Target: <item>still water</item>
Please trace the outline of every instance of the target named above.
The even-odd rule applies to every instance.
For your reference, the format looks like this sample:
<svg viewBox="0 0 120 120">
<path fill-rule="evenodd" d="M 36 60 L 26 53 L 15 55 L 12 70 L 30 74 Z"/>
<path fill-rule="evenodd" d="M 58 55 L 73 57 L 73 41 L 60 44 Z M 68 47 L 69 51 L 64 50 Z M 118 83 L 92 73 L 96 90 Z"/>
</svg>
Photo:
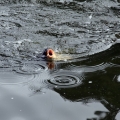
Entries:
<svg viewBox="0 0 120 120">
<path fill-rule="evenodd" d="M 0 120 L 120 120 L 120 47 L 120 1 L 118 0 L 75 0 L 1 0 L 0 3 L 0 102 Z M 45 48 L 52 48 L 61 56 L 59 60 L 53 61 L 45 61 L 39 57 L 41 53 Z"/>
</svg>

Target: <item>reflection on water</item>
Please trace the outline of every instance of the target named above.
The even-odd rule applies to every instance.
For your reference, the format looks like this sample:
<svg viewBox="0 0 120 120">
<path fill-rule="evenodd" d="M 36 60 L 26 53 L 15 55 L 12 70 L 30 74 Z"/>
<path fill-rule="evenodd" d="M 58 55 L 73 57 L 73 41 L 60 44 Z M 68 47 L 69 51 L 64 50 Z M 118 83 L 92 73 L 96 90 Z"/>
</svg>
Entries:
<svg viewBox="0 0 120 120">
<path fill-rule="evenodd" d="M 2 71 L 1 73 L 0 71 L 0 76 L 1 76 L 0 80 L 0 84 L 4 84 L 2 85 L 7 84 L 11 85 L 9 84 L 15 84 L 26 83 L 31 81 L 35 79 L 35 76 L 33 75 L 23 75 L 25 76 L 18 74 L 17 74 L 14 72 L 6 71 Z"/>
<path fill-rule="evenodd" d="M 4 111 L 9 110 L 6 117 L 2 114 L 3 120 L 4 120 L 9 117 L 12 119 L 16 118 L 25 119 L 29 119 L 29 114 L 34 113 L 30 119 L 38 117 L 38 119 L 42 117 L 47 120 L 50 115 L 50 119 L 55 118 L 59 118 L 64 120 L 69 118 L 71 120 L 75 118 L 82 118 L 88 120 L 97 119 L 99 120 L 104 119 L 108 120 L 118 118 L 119 114 L 120 107 L 119 92 L 120 82 L 119 78 L 120 74 L 119 75 L 120 68 L 119 64 L 120 48 L 120 43 L 112 47 L 106 51 L 94 55 L 88 56 L 84 59 L 80 59 L 64 61 L 45 61 L 36 59 L 32 59 L 28 61 L 24 60 L 20 62 L 16 60 L 15 62 L 10 59 L 6 62 L 2 61 L 1 64 L 0 74 L 1 76 L 0 82 L 1 86 L 1 99 L 5 99 L 7 100 L 2 100 L 2 104 L 8 103 L 7 109 L 3 105 Z M 9 105 L 11 102 L 14 107 L 11 112 L 10 109 L 13 108 Z M 1 66 L 6 65 L 5 68 Z M 17 108 L 18 111 L 14 112 Z M 45 112 L 42 112 L 44 108 Z M 39 110 L 41 114 L 38 113 Z M 66 114 L 70 114 L 69 116 Z M 11 101 L 10 103 L 9 98 Z"/>
<path fill-rule="evenodd" d="M 3 120 L 68 120 L 120 120 L 120 95 L 119 91 L 120 87 L 120 9 L 119 0 L 108 0 L 104 1 L 100 0 L 95 1 L 93 0 L 2 0 L 0 3 L 0 77 L 0 119 Z M 54 61 L 46 61 L 38 57 L 45 48 L 52 48 L 60 56 Z"/>
<path fill-rule="evenodd" d="M 50 69 L 54 69 L 55 68 L 55 64 L 54 61 L 49 62 L 49 60 L 46 64 L 49 70 Z"/>
<path fill-rule="evenodd" d="M 94 101 L 95 100 L 96 100 L 103 104 L 109 111 L 110 112 L 105 115 L 106 119 L 115 119 L 115 117 L 118 113 L 120 109 L 119 94 L 119 88 L 120 86 L 118 81 L 119 77 L 120 76 L 116 77 L 117 73 L 119 75 L 120 68 L 119 67 L 119 66 L 114 65 L 113 67 L 109 66 L 104 69 L 105 72 L 102 72 L 102 70 L 95 70 L 93 73 L 92 68 L 91 69 L 92 72 L 88 72 L 84 73 L 84 79 L 80 85 L 75 87 L 67 88 L 65 87 L 60 89 L 55 87 L 54 86 L 54 90 L 60 94 L 63 98 L 74 102 L 82 102 L 86 104 Z M 87 70 L 86 68 L 85 70 Z"/>
</svg>

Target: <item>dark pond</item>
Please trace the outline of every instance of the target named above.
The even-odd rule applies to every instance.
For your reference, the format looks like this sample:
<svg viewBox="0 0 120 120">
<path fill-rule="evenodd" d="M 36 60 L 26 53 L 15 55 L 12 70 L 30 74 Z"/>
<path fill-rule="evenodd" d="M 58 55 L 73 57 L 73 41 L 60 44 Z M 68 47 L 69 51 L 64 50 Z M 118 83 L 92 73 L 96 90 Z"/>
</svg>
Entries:
<svg viewBox="0 0 120 120">
<path fill-rule="evenodd" d="M 120 0 L 67 0 L 0 0 L 0 102 L 0 120 L 120 120 L 120 47 Z M 61 55 L 61 59 L 56 61 L 46 61 L 36 57 L 46 48 L 53 48 L 57 53 Z M 64 56 L 70 56 L 69 60 Z"/>
</svg>

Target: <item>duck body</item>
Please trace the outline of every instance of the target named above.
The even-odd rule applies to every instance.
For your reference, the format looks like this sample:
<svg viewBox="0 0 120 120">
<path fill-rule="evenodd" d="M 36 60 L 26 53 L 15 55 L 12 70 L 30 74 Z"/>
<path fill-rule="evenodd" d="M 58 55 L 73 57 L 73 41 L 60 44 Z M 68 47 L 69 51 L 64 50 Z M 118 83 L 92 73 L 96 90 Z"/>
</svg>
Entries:
<svg viewBox="0 0 120 120">
<path fill-rule="evenodd" d="M 47 49 L 44 49 L 42 53 L 38 55 L 38 58 L 41 58 L 47 61 L 66 61 L 72 59 L 72 56 L 69 54 L 62 54 L 56 53 L 53 49 L 49 48 L 45 48 Z"/>
</svg>

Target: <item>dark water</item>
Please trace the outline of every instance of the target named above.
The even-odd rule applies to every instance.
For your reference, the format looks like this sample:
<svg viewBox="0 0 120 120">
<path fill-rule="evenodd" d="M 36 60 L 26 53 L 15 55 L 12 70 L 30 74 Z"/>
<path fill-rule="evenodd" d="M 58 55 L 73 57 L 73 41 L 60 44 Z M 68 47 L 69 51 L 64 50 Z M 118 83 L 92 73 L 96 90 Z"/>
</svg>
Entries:
<svg viewBox="0 0 120 120">
<path fill-rule="evenodd" d="M 120 44 L 120 1 L 118 0 L 75 0 L 8 0 L 1 0 L 0 3 L 0 102 L 0 120 L 120 120 Z M 59 54 L 66 56 L 70 56 L 70 60 L 65 59 L 64 57 L 57 61 L 45 61 L 37 57 L 46 47 L 52 48 Z"/>
</svg>

